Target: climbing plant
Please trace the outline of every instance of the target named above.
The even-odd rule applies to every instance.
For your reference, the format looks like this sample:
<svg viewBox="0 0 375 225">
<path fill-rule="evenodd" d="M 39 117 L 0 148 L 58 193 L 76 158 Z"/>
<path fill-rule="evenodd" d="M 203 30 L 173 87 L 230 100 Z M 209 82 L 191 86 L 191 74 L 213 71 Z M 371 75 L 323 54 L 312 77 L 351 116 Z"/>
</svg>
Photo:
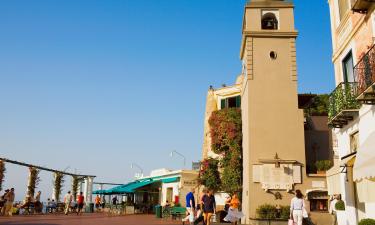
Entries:
<svg viewBox="0 0 375 225">
<path fill-rule="evenodd" d="M 78 182 L 79 184 L 79 177 L 77 176 L 73 176 L 72 179 L 72 194 L 74 198 L 75 200 L 77 196 Z"/>
<path fill-rule="evenodd" d="M 204 185 L 207 188 L 214 191 L 218 191 L 220 188 L 221 181 L 220 180 L 220 174 L 218 168 L 219 161 L 211 158 L 202 161 L 201 166 L 201 168 L 199 172 L 199 176 L 198 180 L 200 185 Z"/>
<path fill-rule="evenodd" d="M 220 155 L 218 165 L 221 172 L 220 181 L 221 186 L 220 187 L 221 190 L 229 193 L 241 192 L 242 184 L 242 127 L 241 110 L 238 108 L 227 108 L 212 113 L 209 119 L 211 138 L 211 148 L 213 152 Z"/>
<path fill-rule="evenodd" d="M 34 197 L 35 191 L 40 181 L 39 175 L 40 171 L 34 167 L 29 167 L 29 182 L 28 186 L 27 195 L 30 197 Z"/>
<path fill-rule="evenodd" d="M 2 191 L 2 185 L 3 183 L 6 170 L 4 161 L 0 160 L 0 191 Z"/>
<path fill-rule="evenodd" d="M 59 172 L 55 172 L 54 175 L 54 182 L 53 180 L 54 186 L 54 197 L 56 202 L 59 202 L 60 197 L 62 190 L 62 186 L 64 182 L 64 176 L 63 174 Z"/>
</svg>

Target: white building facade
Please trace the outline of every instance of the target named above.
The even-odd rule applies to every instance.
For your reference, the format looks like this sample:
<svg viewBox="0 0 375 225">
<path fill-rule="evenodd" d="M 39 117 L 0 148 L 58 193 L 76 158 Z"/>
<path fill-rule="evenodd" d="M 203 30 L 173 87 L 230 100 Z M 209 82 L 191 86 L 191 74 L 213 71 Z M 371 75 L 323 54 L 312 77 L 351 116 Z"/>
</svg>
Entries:
<svg viewBox="0 0 375 225">
<path fill-rule="evenodd" d="M 336 89 L 330 94 L 329 119 L 329 125 L 333 128 L 335 161 L 334 166 L 327 174 L 327 179 L 329 194 L 334 195 L 340 194 L 346 206 L 344 212 L 339 211 L 339 225 L 344 224 L 356 225 L 361 220 L 365 218 L 375 218 L 375 49 L 374 45 L 375 25 L 374 2 L 359 0 L 329 0 L 333 49 L 332 59 L 335 71 Z"/>
</svg>

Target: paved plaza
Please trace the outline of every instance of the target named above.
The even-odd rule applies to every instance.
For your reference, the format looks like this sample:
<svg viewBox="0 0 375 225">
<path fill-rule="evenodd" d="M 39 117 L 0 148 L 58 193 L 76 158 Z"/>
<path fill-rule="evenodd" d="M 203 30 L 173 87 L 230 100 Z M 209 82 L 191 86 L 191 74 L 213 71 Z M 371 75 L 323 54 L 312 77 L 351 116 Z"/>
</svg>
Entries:
<svg viewBox="0 0 375 225">
<path fill-rule="evenodd" d="M 177 225 L 182 223 L 176 221 L 158 219 L 153 215 L 138 215 L 120 216 L 110 217 L 106 215 L 100 214 L 86 214 L 81 216 L 71 215 L 66 216 L 58 214 L 60 215 L 51 215 L 19 216 L 15 216 L 11 218 L 0 218 L 0 225 L 157 225 L 161 224 L 166 225 Z"/>
</svg>

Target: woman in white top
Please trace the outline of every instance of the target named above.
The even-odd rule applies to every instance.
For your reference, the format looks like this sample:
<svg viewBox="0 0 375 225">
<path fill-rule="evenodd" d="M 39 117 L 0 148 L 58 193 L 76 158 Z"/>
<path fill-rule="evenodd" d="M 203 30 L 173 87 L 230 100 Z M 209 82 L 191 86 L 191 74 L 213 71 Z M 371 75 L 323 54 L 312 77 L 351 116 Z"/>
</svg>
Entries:
<svg viewBox="0 0 375 225">
<path fill-rule="evenodd" d="M 303 196 L 300 190 L 296 190 L 296 196 L 291 200 L 290 217 L 297 225 L 302 225 L 303 217 L 303 211 L 305 207 Z"/>
</svg>

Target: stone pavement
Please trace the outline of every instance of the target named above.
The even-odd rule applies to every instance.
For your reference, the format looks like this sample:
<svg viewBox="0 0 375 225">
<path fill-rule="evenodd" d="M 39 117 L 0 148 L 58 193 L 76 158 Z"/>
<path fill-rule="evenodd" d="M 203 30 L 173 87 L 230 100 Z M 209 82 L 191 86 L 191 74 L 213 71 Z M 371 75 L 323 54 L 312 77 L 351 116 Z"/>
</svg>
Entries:
<svg viewBox="0 0 375 225">
<path fill-rule="evenodd" d="M 16 216 L 5 218 L 0 216 L 0 225 L 181 225 L 182 223 L 178 221 L 174 221 L 168 220 L 158 219 L 153 215 L 139 215 L 117 216 L 110 217 L 104 214 L 85 214 L 81 216 L 77 216 L 72 214 L 67 216 L 58 214 L 60 215 L 42 215 L 20 216 Z"/>
</svg>

